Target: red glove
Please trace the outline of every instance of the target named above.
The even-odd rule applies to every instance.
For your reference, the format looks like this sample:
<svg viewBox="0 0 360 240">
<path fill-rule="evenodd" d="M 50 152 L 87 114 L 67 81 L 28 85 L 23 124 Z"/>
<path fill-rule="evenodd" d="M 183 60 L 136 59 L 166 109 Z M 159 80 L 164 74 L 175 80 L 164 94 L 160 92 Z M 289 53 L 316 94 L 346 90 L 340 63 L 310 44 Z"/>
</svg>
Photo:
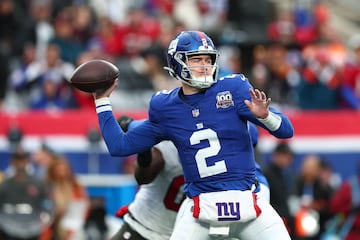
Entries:
<svg viewBox="0 0 360 240">
<path fill-rule="evenodd" d="M 127 205 L 120 207 L 115 214 L 116 217 L 121 218 L 127 213 L 129 212 L 128 207 Z"/>
</svg>

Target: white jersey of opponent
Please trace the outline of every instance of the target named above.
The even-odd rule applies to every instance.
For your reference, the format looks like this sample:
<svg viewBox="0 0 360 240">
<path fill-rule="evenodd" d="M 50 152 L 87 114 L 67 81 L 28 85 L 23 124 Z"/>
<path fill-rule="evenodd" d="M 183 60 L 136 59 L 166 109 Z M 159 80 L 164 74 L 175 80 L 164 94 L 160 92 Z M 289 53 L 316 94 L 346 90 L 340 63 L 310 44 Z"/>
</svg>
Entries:
<svg viewBox="0 0 360 240">
<path fill-rule="evenodd" d="M 141 185 L 136 195 L 134 200 L 129 206 L 129 214 L 124 215 L 124 220 L 135 230 L 140 234 L 148 239 L 155 239 L 160 240 L 164 239 L 168 240 L 171 235 L 177 212 L 179 209 L 181 203 L 185 197 L 183 190 L 184 181 L 182 169 L 180 164 L 177 150 L 171 141 L 163 141 L 153 147 L 157 148 L 162 153 L 165 164 L 163 169 L 151 183 Z"/>
</svg>

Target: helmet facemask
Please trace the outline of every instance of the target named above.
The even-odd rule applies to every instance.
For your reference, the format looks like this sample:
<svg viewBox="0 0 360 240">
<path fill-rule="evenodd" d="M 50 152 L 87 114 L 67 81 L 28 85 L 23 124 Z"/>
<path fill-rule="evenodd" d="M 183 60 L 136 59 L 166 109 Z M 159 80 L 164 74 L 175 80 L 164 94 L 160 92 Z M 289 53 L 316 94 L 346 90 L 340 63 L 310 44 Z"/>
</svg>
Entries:
<svg viewBox="0 0 360 240">
<path fill-rule="evenodd" d="M 192 87 L 199 89 L 204 89 L 208 88 L 217 81 L 218 69 L 217 63 L 218 57 L 218 53 L 215 51 L 211 52 L 207 51 L 201 52 L 200 50 L 195 52 L 179 52 L 175 54 L 174 58 L 182 67 L 180 74 L 177 78 L 182 81 L 186 84 Z M 198 65 L 188 66 L 188 59 L 193 56 L 197 56 L 198 55 L 210 55 L 211 59 L 211 65 Z M 203 68 L 203 72 L 208 72 L 208 74 L 206 75 L 196 77 L 193 73 L 195 68 L 198 72 L 200 68 Z M 210 69 L 210 71 L 206 70 Z"/>
</svg>

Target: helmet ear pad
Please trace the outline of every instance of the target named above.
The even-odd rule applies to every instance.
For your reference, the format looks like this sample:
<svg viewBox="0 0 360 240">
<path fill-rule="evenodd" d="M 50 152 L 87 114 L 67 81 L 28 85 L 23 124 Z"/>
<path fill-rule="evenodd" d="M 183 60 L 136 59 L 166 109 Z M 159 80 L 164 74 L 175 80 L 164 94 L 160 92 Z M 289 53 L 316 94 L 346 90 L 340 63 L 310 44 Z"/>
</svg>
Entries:
<svg viewBox="0 0 360 240">
<path fill-rule="evenodd" d="M 185 53 L 177 52 L 176 54 L 175 52 L 174 58 L 178 64 L 175 65 L 175 73 L 176 73 L 180 76 L 181 80 L 186 80 L 191 79 L 190 69 L 188 67 L 186 61 L 187 63 L 187 57 Z"/>
<path fill-rule="evenodd" d="M 182 72 L 183 70 L 183 66 L 184 68 L 183 64 L 185 64 L 185 58 L 184 54 L 180 53 L 181 52 L 176 52 L 173 57 L 172 60 L 172 68 L 174 71 L 174 72 L 178 74 Z"/>
</svg>

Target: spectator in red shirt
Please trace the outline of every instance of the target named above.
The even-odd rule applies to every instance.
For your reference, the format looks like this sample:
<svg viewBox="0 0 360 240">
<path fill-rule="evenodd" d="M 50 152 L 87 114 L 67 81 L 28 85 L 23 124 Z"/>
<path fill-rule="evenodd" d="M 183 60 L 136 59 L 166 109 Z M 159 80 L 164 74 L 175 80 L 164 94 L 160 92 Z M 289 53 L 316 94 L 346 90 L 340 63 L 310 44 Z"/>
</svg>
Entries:
<svg viewBox="0 0 360 240">
<path fill-rule="evenodd" d="M 129 57 L 131 58 L 139 55 L 141 51 L 152 45 L 160 35 L 161 29 L 159 20 L 149 15 L 146 11 L 143 5 L 135 2 L 134 4 L 130 4 L 127 14 L 126 21 L 120 24 L 116 24 L 109 17 L 101 17 L 99 20 L 99 28 L 96 38 L 100 43 L 106 53 L 114 57 Z"/>
<path fill-rule="evenodd" d="M 318 109 L 339 109 L 340 101 L 339 91 L 341 86 L 341 67 L 338 62 L 334 57 L 336 54 L 341 53 L 342 46 L 337 44 L 318 43 L 313 45 L 308 45 L 302 52 L 304 59 L 304 66 L 302 70 L 302 80 L 299 85 L 298 89 L 299 99 L 299 108 L 309 110 Z"/>
</svg>

